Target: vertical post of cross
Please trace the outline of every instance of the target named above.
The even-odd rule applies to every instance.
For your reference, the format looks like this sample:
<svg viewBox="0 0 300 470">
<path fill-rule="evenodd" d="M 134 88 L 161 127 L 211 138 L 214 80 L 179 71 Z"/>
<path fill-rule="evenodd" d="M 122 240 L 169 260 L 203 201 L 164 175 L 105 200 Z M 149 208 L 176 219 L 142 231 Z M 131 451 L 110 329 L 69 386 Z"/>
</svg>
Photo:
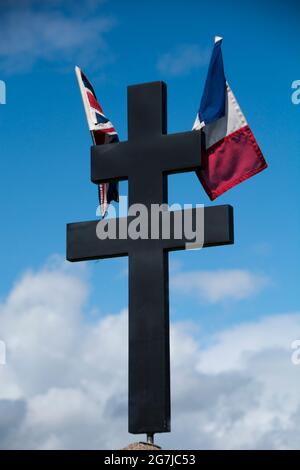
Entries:
<svg viewBox="0 0 300 470">
<path fill-rule="evenodd" d="M 129 252 L 129 433 L 146 433 L 149 437 L 158 432 L 170 432 L 170 365 L 169 334 L 168 253 L 163 252 L 159 244 L 155 250 L 155 241 L 147 240 L 149 251 L 143 245 L 135 244 Z M 128 87 L 128 139 L 139 148 L 139 142 L 148 142 L 167 133 L 166 87 L 163 82 Z M 137 203 L 142 204 L 148 209 L 150 227 L 151 204 L 167 203 L 167 175 L 163 175 L 156 165 L 147 165 L 147 173 L 148 183 L 145 188 L 145 179 L 140 177 L 140 172 L 132 172 L 129 176 L 129 207 Z M 145 156 L 137 153 L 136 158 L 142 160 Z"/>
</svg>

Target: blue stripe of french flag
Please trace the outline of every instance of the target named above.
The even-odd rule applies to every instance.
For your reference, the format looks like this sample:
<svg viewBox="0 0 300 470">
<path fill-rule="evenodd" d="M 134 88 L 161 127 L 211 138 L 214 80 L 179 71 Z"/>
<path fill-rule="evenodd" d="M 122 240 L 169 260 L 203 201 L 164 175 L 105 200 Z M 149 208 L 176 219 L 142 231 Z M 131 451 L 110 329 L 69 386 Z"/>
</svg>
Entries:
<svg viewBox="0 0 300 470">
<path fill-rule="evenodd" d="M 215 37 L 215 43 L 210 62 L 204 90 L 199 110 L 192 130 L 202 130 L 205 137 L 204 151 L 202 153 L 202 166 L 197 175 L 211 200 L 215 199 L 228 190 L 265 169 L 267 164 L 242 111 L 235 97 L 226 80 L 224 70 L 221 46 L 223 38 Z"/>
</svg>

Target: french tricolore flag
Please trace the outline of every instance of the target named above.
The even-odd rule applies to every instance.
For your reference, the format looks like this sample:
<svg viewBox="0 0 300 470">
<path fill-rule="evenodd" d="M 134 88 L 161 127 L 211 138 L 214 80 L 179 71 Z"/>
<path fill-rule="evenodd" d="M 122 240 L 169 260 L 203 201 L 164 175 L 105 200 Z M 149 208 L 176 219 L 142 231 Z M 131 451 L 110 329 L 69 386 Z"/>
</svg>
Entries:
<svg viewBox="0 0 300 470">
<path fill-rule="evenodd" d="M 248 124 L 225 78 L 221 46 L 222 38 L 216 37 L 207 77 L 199 111 L 192 130 L 198 130 L 202 129 L 205 136 L 205 148 L 202 154 L 202 167 L 197 174 L 204 188 L 211 200 L 213 200 L 231 188 L 254 175 L 265 169 L 267 164 Z"/>
</svg>

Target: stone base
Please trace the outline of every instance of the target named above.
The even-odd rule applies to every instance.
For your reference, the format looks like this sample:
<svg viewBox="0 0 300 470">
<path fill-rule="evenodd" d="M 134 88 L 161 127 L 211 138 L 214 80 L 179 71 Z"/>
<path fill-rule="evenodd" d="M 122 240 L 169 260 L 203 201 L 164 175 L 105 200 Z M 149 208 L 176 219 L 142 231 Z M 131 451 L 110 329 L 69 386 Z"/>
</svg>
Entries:
<svg viewBox="0 0 300 470">
<path fill-rule="evenodd" d="M 149 444 L 143 442 L 139 442 L 137 443 L 129 444 L 126 448 L 120 449 L 123 450 L 146 450 L 150 451 L 154 450 L 157 451 L 161 449 L 160 447 L 155 445 Z"/>
</svg>

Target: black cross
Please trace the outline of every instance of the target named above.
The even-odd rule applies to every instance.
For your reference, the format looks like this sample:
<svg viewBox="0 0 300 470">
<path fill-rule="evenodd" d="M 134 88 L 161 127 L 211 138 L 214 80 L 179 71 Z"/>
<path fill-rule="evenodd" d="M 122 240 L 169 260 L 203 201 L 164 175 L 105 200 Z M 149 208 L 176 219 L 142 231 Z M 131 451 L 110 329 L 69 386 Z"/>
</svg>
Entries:
<svg viewBox="0 0 300 470">
<path fill-rule="evenodd" d="M 121 256 L 129 256 L 129 432 L 136 434 L 143 433 L 151 434 L 170 431 L 170 372 L 169 327 L 168 251 L 185 249 L 187 241 L 184 236 L 180 240 L 176 239 L 172 228 L 170 240 L 162 239 L 161 232 L 158 240 L 132 240 L 128 239 L 100 240 L 96 235 L 96 227 L 99 221 L 73 223 L 67 225 L 67 260 L 72 261 L 93 260 Z M 92 147 L 91 158 L 91 178 L 94 183 L 128 179 L 129 185 L 129 206 L 140 202 L 148 208 L 154 203 L 158 204 L 167 203 L 167 174 L 195 170 L 201 165 L 201 132 L 189 132 L 167 135 L 167 99 L 166 86 L 162 81 L 128 87 L 128 141 Z M 233 211 L 231 206 L 213 206 L 204 209 L 204 247 L 233 244 Z"/>
</svg>

